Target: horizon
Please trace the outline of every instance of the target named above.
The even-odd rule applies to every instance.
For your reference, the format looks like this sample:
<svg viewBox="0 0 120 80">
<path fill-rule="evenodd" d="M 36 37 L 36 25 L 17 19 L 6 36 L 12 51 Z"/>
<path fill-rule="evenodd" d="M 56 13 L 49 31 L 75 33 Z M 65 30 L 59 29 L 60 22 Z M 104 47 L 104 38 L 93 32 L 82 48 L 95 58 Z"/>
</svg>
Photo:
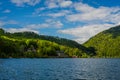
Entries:
<svg viewBox="0 0 120 80">
<path fill-rule="evenodd" d="M 37 33 L 41 35 L 56 36 L 63 38 L 65 38 L 77 41 L 79 43 L 83 43 L 93 36 L 100 32 L 115 26 L 120 24 L 120 0 L 115 0 L 117 1 L 111 0 L 112 1 L 106 0 L 107 1 L 101 0 L 57 0 L 6 0 L 0 0 L 0 7 L 1 5 L 0 12 L 0 28 L 1 28 L 8 32 L 19 32 L 28 31 Z"/>
</svg>

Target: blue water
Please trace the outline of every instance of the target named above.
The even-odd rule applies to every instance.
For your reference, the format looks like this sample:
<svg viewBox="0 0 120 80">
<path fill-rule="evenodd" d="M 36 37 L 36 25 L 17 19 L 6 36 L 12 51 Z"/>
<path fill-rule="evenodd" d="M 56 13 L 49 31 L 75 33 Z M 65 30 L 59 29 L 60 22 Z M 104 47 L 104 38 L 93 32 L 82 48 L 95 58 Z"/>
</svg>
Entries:
<svg viewBox="0 0 120 80">
<path fill-rule="evenodd" d="M 58 58 L 51 59 L 53 58 L 50 58 L 46 59 L 0 59 L 0 80 L 120 80 L 120 59 L 87 59 L 67 58 L 62 58 L 56 59 Z"/>
</svg>

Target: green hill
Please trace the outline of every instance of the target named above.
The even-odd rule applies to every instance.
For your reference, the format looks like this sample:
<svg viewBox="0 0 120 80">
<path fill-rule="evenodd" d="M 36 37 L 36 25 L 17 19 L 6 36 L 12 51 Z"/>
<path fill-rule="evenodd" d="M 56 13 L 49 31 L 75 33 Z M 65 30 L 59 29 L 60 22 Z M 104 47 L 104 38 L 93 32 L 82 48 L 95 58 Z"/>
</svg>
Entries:
<svg viewBox="0 0 120 80">
<path fill-rule="evenodd" d="M 63 38 L 56 37 L 52 36 L 44 35 L 39 35 L 33 32 L 18 32 L 16 33 L 10 33 L 9 35 L 10 37 L 19 38 L 29 38 L 34 39 L 32 38 L 37 39 L 46 40 L 57 43 L 61 45 L 69 46 L 70 47 L 75 48 L 79 48 L 82 49 L 80 48 L 85 49 L 85 47 L 72 40 L 67 39 Z M 71 45 L 71 43 L 72 43 L 72 44 Z"/>
<path fill-rule="evenodd" d="M 95 50 L 96 55 L 94 56 L 99 57 L 103 57 L 112 58 L 110 57 L 115 58 L 120 58 L 120 24 L 119 26 L 113 27 L 98 34 L 91 38 L 85 43 L 84 42 L 84 46 L 86 46 L 88 48 L 93 48 L 91 49 Z"/>
<path fill-rule="evenodd" d="M 11 33 L 6 32 L 2 29 L 0 29 L 0 56 L 1 58 L 18 57 L 29 57 L 33 58 L 38 57 L 36 58 L 43 57 L 89 57 L 93 54 L 92 53 L 90 50 L 74 41 L 62 38 L 55 37 L 42 35 L 39 35 L 33 32 L 27 32 Z"/>
</svg>

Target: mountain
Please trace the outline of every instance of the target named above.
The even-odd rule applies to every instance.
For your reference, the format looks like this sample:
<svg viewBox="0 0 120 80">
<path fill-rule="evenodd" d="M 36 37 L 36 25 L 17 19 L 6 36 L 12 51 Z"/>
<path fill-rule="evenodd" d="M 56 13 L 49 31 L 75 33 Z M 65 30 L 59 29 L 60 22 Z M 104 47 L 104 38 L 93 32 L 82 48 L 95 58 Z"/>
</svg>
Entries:
<svg viewBox="0 0 120 80">
<path fill-rule="evenodd" d="M 68 46 L 74 48 L 75 48 L 84 49 L 82 50 L 86 49 L 86 48 L 75 41 L 63 38 L 56 37 L 52 36 L 44 35 L 40 35 L 36 33 L 32 32 L 24 32 L 10 33 L 6 32 L 5 34 L 5 32 L 2 28 L 1 30 L 1 34 L 3 34 L 3 33 L 7 36 L 11 37 L 12 38 L 17 38 L 17 39 L 21 38 L 25 38 L 34 39 L 32 38 L 37 39 L 46 40 L 57 43 L 58 44 Z"/>
<path fill-rule="evenodd" d="M 85 49 L 85 47 L 72 40 L 67 39 L 63 38 L 56 37 L 52 36 L 44 35 L 39 35 L 33 32 L 19 32 L 15 33 L 11 33 L 10 36 L 16 38 L 32 38 L 37 39 L 46 40 L 57 43 L 61 45 L 70 46 L 68 47 L 76 48 Z M 71 45 L 71 43 L 72 43 L 72 44 Z"/>
<path fill-rule="evenodd" d="M 101 32 L 88 40 L 88 41 L 84 43 L 84 46 L 88 47 L 86 48 L 91 48 L 95 51 L 96 55 L 94 56 L 98 57 L 113 58 L 120 58 L 120 24 L 119 26 L 113 27 L 109 29 L 102 32 Z"/>
<path fill-rule="evenodd" d="M 43 35 L 39 35 L 33 32 L 26 32 L 10 33 L 6 32 L 2 29 L 0 29 L 0 56 L 1 58 L 18 57 L 32 57 L 30 58 L 38 57 L 36 58 L 43 57 L 91 57 L 89 56 L 93 55 L 91 50 L 86 48 L 86 47 L 83 46 L 74 41 L 63 38 L 56 37 Z"/>
</svg>

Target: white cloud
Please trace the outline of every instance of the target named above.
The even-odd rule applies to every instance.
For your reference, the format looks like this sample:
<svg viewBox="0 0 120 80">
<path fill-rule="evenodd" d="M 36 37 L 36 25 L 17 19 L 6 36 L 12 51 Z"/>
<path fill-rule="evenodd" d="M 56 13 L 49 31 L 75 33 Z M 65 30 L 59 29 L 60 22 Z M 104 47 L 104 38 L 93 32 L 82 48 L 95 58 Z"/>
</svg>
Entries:
<svg viewBox="0 0 120 80">
<path fill-rule="evenodd" d="M 56 3 L 53 2 L 48 4 L 48 8 L 54 8 L 58 7 Z"/>
<path fill-rule="evenodd" d="M 38 14 L 42 11 L 45 10 L 45 7 L 41 7 L 34 10 L 36 11 L 32 13 L 34 14 Z"/>
<path fill-rule="evenodd" d="M 52 9 L 53 8 L 64 7 L 68 7 L 72 5 L 72 1 L 70 0 L 46 0 L 46 2 L 45 3 L 48 8 Z"/>
<path fill-rule="evenodd" d="M 47 15 L 55 18 L 58 17 L 65 16 L 71 13 L 69 10 L 63 10 L 61 11 L 60 11 L 56 13 L 50 13 Z"/>
<path fill-rule="evenodd" d="M 15 5 L 21 7 L 22 5 L 22 7 L 26 4 L 32 6 L 34 6 L 40 2 L 40 0 L 11 0 L 12 3 L 17 4 Z"/>
<path fill-rule="evenodd" d="M 61 28 L 63 25 L 64 24 L 60 21 L 56 21 L 51 19 L 47 19 L 49 20 L 46 20 L 46 24 L 50 25 L 48 26 L 52 28 L 52 27 L 57 28 Z"/>
<path fill-rule="evenodd" d="M 38 31 L 28 28 L 4 28 L 5 25 L 12 24 L 18 24 L 18 22 L 13 20 L 11 20 L 4 22 L 5 21 L 0 21 L 0 28 L 6 29 L 5 30 L 5 31 L 13 33 L 16 32 L 21 32 L 28 31 L 32 32 L 39 33 Z"/>
<path fill-rule="evenodd" d="M 57 0 L 46 0 L 45 5 L 48 6 L 46 7 L 51 9 L 52 8 L 57 8 L 58 7 Z"/>
<path fill-rule="evenodd" d="M 118 20 L 120 20 L 120 12 L 117 11 L 120 11 L 120 8 L 112 7 L 113 8 L 105 7 L 94 8 L 85 4 L 85 5 L 81 3 L 83 5 L 79 5 L 79 8 L 78 6 L 76 7 L 75 5 L 75 9 L 78 11 L 81 11 L 76 14 L 69 15 L 65 18 L 67 18 L 67 20 L 75 22 L 76 21 L 88 23 L 88 21 L 93 22 L 93 21 L 104 22 L 111 22 L 118 23 Z"/>
<path fill-rule="evenodd" d="M 62 1 L 60 4 L 61 7 L 67 7 L 71 5 L 72 5 L 72 1 Z"/>
<path fill-rule="evenodd" d="M 72 11 L 68 10 L 66 10 L 62 9 L 64 6 L 64 8 L 67 7 L 71 6 L 73 2 L 69 0 L 45 0 L 44 3 L 44 7 L 42 7 L 35 9 L 36 10 L 32 13 L 36 15 L 37 14 L 38 15 L 39 13 L 39 16 L 44 16 L 45 15 L 46 17 L 46 14 L 41 14 L 41 11 L 46 10 L 48 10 L 57 8 L 61 8 L 61 11 L 60 9 L 57 13 L 56 11 L 54 12 L 53 10 L 53 13 L 48 12 L 48 16 L 57 17 L 63 16 L 67 13 Z"/>
<path fill-rule="evenodd" d="M 24 26 L 27 28 L 31 29 L 35 29 L 48 28 L 60 28 L 64 25 L 59 21 L 56 21 L 49 19 L 48 20 L 47 19 L 45 23 L 37 24 L 31 24 Z"/>
<path fill-rule="evenodd" d="M 4 22 L 6 21 L 0 21 L 0 27 L 4 27 L 4 25 L 13 24 L 18 24 L 18 22 L 13 20 L 9 20 L 9 21 Z"/>
<path fill-rule="evenodd" d="M 90 24 L 92 25 L 81 26 L 73 28 L 62 30 L 57 31 L 60 33 L 67 34 L 74 36 L 76 41 L 79 41 L 77 42 L 82 43 L 86 41 L 91 37 L 104 30 L 109 29 L 109 28 L 115 26 L 112 24 Z"/>
<path fill-rule="evenodd" d="M 57 28 L 60 28 L 64 25 L 59 21 L 54 22 L 53 21 L 53 25 L 54 23 Z"/>
<path fill-rule="evenodd" d="M 51 13 L 47 15 L 49 16 L 56 17 L 60 17 L 65 15 L 65 13 L 58 12 L 60 13 Z"/>
<path fill-rule="evenodd" d="M 76 10 L 80 12 L 90 12 L 94 10 L 95 10 L 95 8 L 90 6 L 86 4 L 84 4 L 80 2 L 81 3 L 74 3 L 74 5 L 73 5 L 75 9 Z"/>
<path fill-rule="evenodd" d="M 49 25 L 44 23 L 42 24 L 30 24 L 26 26 L 26 28 L 35 29 L 37 29 L 49 27 Z"/>
<path fill-rule="evenodd" d="M 7 9 L 2 12 L 4 13 L 10 13 L 12 11 L 8 9 Z"/>
<path fill-rule="evenodd" d="M 18 32 L 23 32 L 27 31 L 34 32 L 39 34 L 39 31 L 38 30 L 42 28 L 60 28 L 64 25 L 59 21 L 54 21 L 50 19 L 49 19 L 44 22 L 46 23 L 36 24 L 30 24 L 25 26 L 21 28 L 6 28 L 8 29 L 5 28 L 6 31 L 9 32 L 13 33 Z M 15 22 L 14 21 L 10 21 L 7 23 L 15 24 Z M 3 26 L 5 24 L 2 22 L 0 22 L 0 26 Z"/>
<path fill-rule="evenodd" d="M 6 31 L 11 33 L 20 32 L 26 32 L 24 31 L 34 32 L 39 34 L 39 32 L 38 31 L 26 28 L 9 28 L 5 29 Z"/>
</svg>

